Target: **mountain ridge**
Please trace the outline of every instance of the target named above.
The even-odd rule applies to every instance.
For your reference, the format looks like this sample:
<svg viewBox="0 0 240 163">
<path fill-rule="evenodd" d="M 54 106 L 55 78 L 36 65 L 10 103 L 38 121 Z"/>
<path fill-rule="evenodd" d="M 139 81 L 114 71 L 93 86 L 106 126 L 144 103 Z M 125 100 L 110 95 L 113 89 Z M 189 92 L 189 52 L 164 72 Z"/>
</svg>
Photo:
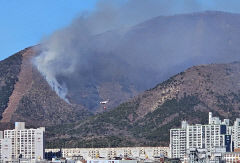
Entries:
<svg viewBox="0 0 240 163">
<path fill-rule="evenodd" d="M 49 142 L 49 147 L 54 147 L 53 141 L 59 146 L 72 147 L 91 147 L 92 142 L 95 147 L 107 147 L 109 143 L 113 146 L 147 146 L 168 145 L 169 137 L 169 129 L 173 127 L 179 127 L 182 120 L 186 120 L 190 123 L 206 123 L 209 111 L 222 118 L 233 118 L 240 117 L 240 61 L 227 64 L 215 64 L 194 66 L 174 76 L 128 101 L 122 104 L 114 109 L 107 112 L 101 113 L 95 116 L 69 126 L 56 127 L 57 129 L 50 128 L 51 132 Z M 66 136 L 60 140 L 54 135 L 55 131 L 57 134 L 61 133 Z M 63 145 L 61 142 L 65 142 Z"/>
</svg>

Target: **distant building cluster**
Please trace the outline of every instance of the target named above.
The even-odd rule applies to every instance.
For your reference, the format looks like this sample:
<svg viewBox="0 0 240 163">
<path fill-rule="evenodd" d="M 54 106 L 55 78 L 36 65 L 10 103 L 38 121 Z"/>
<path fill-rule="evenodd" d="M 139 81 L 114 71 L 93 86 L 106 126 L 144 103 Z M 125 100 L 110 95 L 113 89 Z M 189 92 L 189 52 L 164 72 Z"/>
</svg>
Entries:
<svg viewBox="0 0 240 163">
<path fill-rule="evenodd" d="M 222 161 L 227 162 L 236 161 L 240 161 L 239 153 L 240 151 L 240 120 L 238 117 L 234 123 L 232 127 L 228 118 L 222 121 L 217 117 L 212 117 L 212 113 L 210 111 L 209 116 L 209 123 L 204 125 L 200 124 L 190 125 L 185 121 L 182 122 L 181 128 L 170 129 L 170 158 L 179 158 L 185 162 L 217 162 Z"/>
<path fill-rule="evenodd" d="M 2 131 L 0 133 L 0 158 L 1 162 L 19 162 L 19 160 L 21 160 L 26 159 L 31 161 L 40 160 L 44 158 L 44 136 L 45 128 L 41 127 L 42 128 L 32 129 L 26 129 L 25 127 L 25 123 L 23 122 L 16 122 L 15 125 L 15 129 Z"/>
<path fill-rule="evenodd" d="M 240 118 L 236 119 L 232 126 L 230 124 L 230 120 L 225 118 L 222 122 L 218 117 L 213 117 L 211 111 L 209 114 L 208 124 L 188 124 L 187 121 L 182 121 L 181 127 L 170 129 L 170 142 L 169 147 L 130 147 L 108 148 L 73 148 L 45 149 L 45 141 L 44 137 L 45 131 L 45 127 L 25 129 L 25 122 L 15 122 L 15 129 L 0 131 L 0 162 L 19 163 L 17 162 L 32 163 L 36 162 L 42 163 L 46 162 L 59 163 L 131 163 L 156 162 L 165 163 L 163 162 L 176 163 L 180 162 L 187 163 L 234 163 L 240 162 Z"/>
</svg>

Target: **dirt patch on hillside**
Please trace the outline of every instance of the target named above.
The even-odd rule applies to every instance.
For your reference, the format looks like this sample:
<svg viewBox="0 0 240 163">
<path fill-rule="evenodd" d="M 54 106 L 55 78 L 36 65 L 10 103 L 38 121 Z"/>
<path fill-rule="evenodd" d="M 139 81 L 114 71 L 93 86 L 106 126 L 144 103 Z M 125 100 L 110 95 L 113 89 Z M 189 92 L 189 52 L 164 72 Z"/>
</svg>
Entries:
<svg viewBox="0 0 240 163">
<path fill-rule="evenodd" d="M 13 114 L 17 109 L 19 102 L 23 96 L 27 91 L 31 88 L 33 80 L 32 79 L 32 68 L 31 59 L 34 55 L 34 53 L 33 49 L 28 49 L 23 55 L 21 67 L 21 70 L 18 76 L 18 81 L 15 83 L 13 92 L 9 99 L 8 106 L 5 110 L 2 115 L 3 118 L 2 118 L 1 122 L 10 122 Z"/>
</svg>

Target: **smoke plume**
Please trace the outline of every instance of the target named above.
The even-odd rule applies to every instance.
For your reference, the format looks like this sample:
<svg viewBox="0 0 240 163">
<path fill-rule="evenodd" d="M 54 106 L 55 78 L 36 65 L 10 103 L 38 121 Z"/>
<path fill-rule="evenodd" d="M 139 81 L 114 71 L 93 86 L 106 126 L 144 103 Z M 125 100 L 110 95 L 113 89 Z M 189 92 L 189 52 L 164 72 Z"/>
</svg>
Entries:
<svg viewBox="0 0 240 163">
<path fill-rule="evenodd" d="M 136 88 L 140 91 L 151 87 L 173 74 L 183 70 L 187 67 L 197 64 L 202 64 L 216 62 L 228 62 L 239 60 L 239 55 L 240 49 L 235 47 L 237 40 L 234 36 L 225 34 L 228 29 L 212 29 L 212 32 L 207 29 L 215 22 L 217 27 L 219 22 L 210 16 L 209 20 L 202 15 L 202 19 L 196 16 L 169 17 L 165 17 L 153 18 L 159 16 L 167 16 L 186 13 L 199 12 L 207 10 L 213 10 L 233 12 L 240 12 L 239 0 L 135 0 L 100 0 L 97 5 L 95 11 L 88 13 L 83 13 L 77 18 L 67 27 L 57 31 L 41 42 L 41 54 L 35 58 L 34 62 L 39 71 L 43 74 L 50 85 L 60 97 L 67 101 L 68 90 L 74 92 L 76 88 L 83 87 L 89 87 L 93 92 L 97 90 L 97 86 L 106 81 L 116 81 L 120 82 L 127 81 L 128 84 L 134 84 Z M 239 25 L 239 18 L 233 25 Z M 224 47 L 218 47 L 221 45 L 227 45 Z M 230 21 L 225 24 L 231 25 Z M 226 51 L 230 49 L 231 53 Z"/>
</svg>

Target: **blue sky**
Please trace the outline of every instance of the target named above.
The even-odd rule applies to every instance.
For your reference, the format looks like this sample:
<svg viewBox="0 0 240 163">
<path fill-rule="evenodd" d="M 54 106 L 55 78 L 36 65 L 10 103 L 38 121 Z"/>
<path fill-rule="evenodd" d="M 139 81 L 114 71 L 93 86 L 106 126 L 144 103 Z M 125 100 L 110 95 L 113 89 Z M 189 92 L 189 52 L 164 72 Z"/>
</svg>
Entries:
<svg viewBox="0 0 240 163">
<path fill-rule="evenodd" d="M 70 24 L 73 19 L 78 16 L 81 12 L 86 11 L 91 11 L 96 7 L 96 3 L 100 0 L 0 0 L 0 60 L 4 59 L 9 56 L 25 48 L 39 43 L 41 39 L 49 35 L 55 31 L 55 30 L 60 29 Z M 170 0 L 166 0 L 166 2 L 171 2 L 171 9 L 166 9 L 171 12 L 176 13 L 188 12 L 202 10 L 216 10 L 240 13 L 240 0 Z M 120 2 L 125 2 L 129 0 L 118 0 Z M 158 1 L 164 1 L 164 0 L 155 0 Z M 111 0 L 116 2 L 117 0 Z"/>
<path fill-rule="evenodd" d="M 94 9 L 97 0 L 0 0 L 0 60 L 5 59 L 5 58 L 26 47 L 37 44 L 42 38 L 47 36 L 56 30 L 66 26 L 71 23 L 72 19 L 78 16 L 81 12 L 86 11 L 90 11 Z"/>
</svg>

